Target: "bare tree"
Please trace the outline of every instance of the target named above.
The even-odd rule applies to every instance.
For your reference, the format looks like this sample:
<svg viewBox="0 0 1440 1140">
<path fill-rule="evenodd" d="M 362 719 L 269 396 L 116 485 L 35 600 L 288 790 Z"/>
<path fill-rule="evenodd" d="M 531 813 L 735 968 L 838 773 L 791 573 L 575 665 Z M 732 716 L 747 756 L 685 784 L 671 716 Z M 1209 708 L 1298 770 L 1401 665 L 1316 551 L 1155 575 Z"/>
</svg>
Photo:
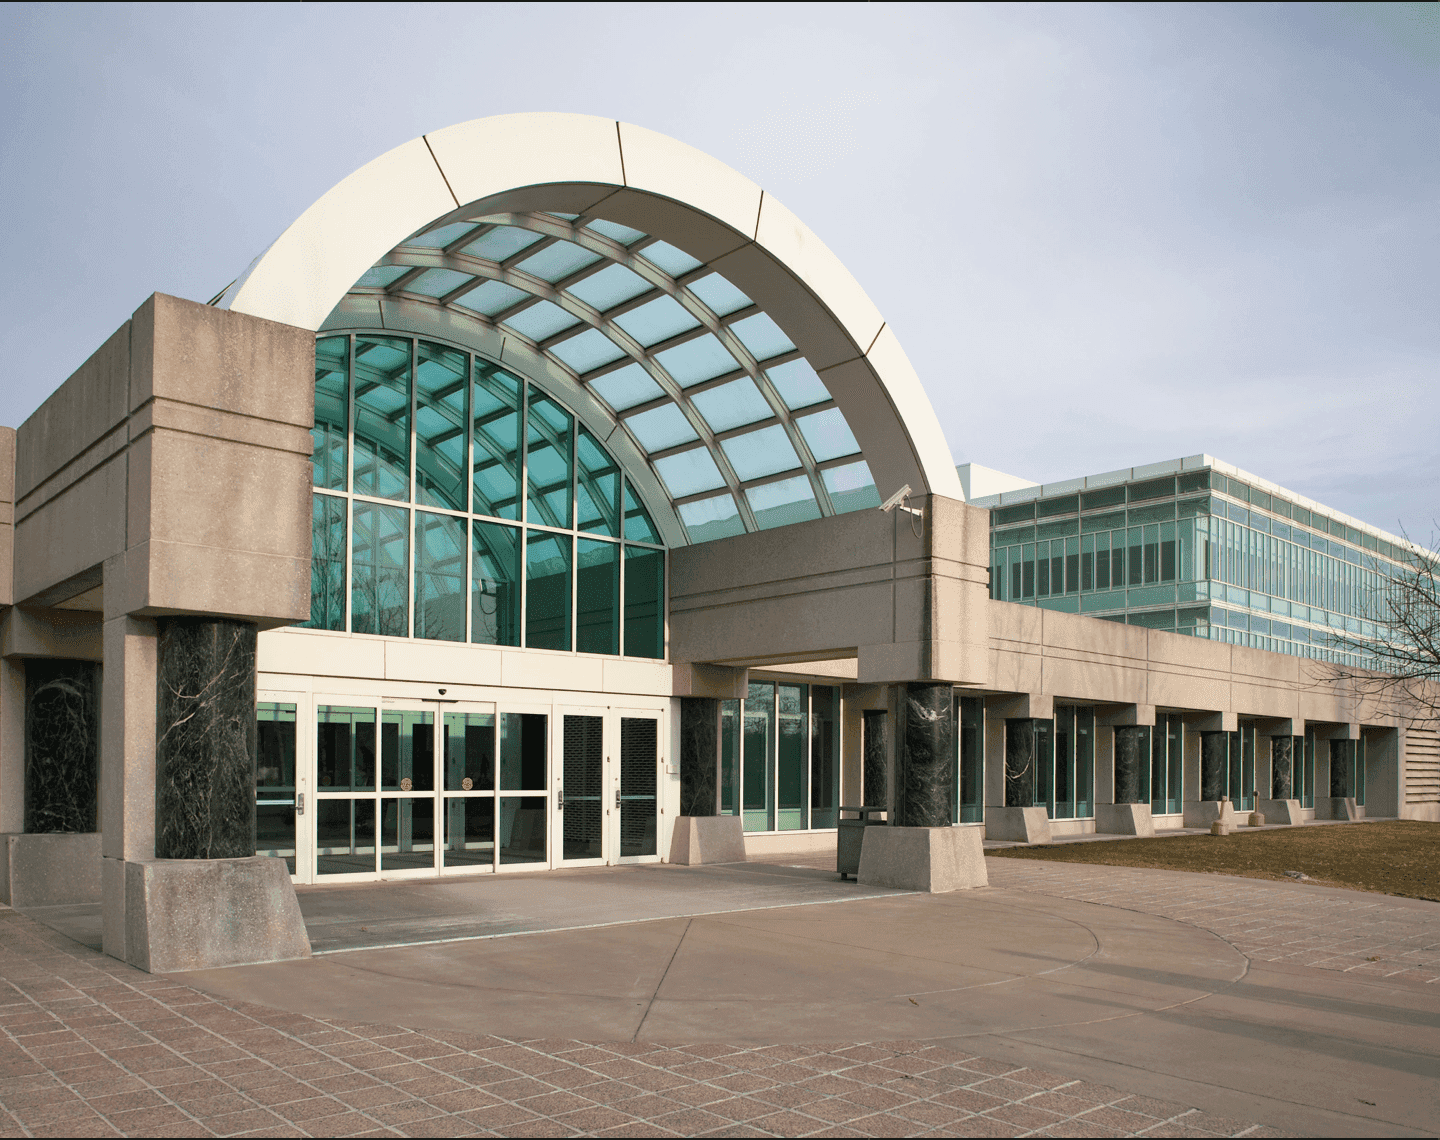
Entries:
<svg viewBox="0 0 1440 1140">
<path fill-rule="evenodd" d="M 1334 662 L 1325 667 L 1325 678 L 1370 698 L 1413 723 L 1440 721 L 1440 556 L 1419 550 L 1412 545 L 1406 556 L 1408 564 L 1398 568 L 1377 559 L 1368 567 L 1379 586 L 1363 591 L 1360 606 L 1362 633 L 1336 631 L 1329 636 L 1325 645 L 1340 655 L 1359 658 L 1364 664 L 1363 670 Z"/>
</svg>

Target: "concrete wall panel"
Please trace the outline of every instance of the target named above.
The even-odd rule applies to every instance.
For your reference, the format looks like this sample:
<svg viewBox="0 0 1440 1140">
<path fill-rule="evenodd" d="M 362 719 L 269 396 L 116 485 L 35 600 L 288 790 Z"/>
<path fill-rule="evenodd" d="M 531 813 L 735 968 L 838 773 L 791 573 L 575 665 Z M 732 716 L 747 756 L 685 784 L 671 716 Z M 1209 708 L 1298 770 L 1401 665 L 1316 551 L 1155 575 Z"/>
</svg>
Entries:
<svg viewBox="0 0 1440 1140">
<path fill-rule="evenodd" d="M 371 638 L 353 638 L 290 628 L 261 632 L 257 646 L 257 671 L 262 673 L 291 674 L 328 679 L 349 677 L 377 680 L 385 677 L 385 641 Z"/>
<path fill-rule="evenodd" d="M 16 553 L 14 569 L 14 597 L 22 602 L 44 589 L 86 571 L 126 548 L 126 460 L 122 453 L 99 466 L 37 510 L 21 518 L 16 527 Z"/>
<path fill-rule="evenodd" d="M 473 647 L 463 644 L 418 640 L 416 641 L 384 641 L 386 679 L 422 682 L 445 686 L 449 683 L 493 686 L 503 683 L 503 650 L 491 647 Z"/>
</svg>

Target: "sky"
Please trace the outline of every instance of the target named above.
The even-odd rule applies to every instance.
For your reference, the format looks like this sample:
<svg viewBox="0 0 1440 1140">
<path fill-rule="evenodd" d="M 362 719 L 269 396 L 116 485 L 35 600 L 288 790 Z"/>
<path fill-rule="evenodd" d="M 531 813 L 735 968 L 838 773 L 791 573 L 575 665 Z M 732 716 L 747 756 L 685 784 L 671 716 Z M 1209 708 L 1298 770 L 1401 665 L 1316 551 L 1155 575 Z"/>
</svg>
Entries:
<svg viewBox="0 0 1440 1140">
<path fill-rule="evenodd" d="M 1433 546 L 1440 510 L 1440 15 L 1435 4 L 1178 6 L 784 5 L 102 6 L 0 5 L 0 237 L 13 259 L 0 284 L 0 423 L 18 425 L 155 290 L 205 302 L 221 290 L 318 196 L 371 158 L 423 133 L 472 118 L 523 111 L 569 111 L 623 119 L 681 139 L 737 168 L 798 214 L 853 272 L 895 331 L 925 385 L 955 456 L 1043 483 L 1204 452 L 1372 523 Z"/>
</svg>

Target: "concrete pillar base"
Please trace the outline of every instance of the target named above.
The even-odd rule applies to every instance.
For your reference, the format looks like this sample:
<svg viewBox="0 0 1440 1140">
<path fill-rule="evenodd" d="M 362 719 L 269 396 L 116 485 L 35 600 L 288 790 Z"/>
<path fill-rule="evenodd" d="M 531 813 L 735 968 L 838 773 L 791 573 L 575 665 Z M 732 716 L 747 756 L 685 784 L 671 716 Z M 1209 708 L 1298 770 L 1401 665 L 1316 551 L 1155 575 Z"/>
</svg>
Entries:
<svg viewBox="0 0 1440 1140">
<path fill-rule="evenodd" d="M 1234 829 L 1238 824 L 1232 801 L 1224 800 L 1185 801 L 1183 807 L 1183 826 L 1190 828 L 1209 828 L 1216 820 L 1225 823 L 1228 828 Z"/>
<path fill-rule="evenodd" d="M 18 908 L 99 902 L 101 898 L 101 836 L 99 832 L 65 834 L 9 833 L 0 835 L 0 902 Z"/>
<path fill-rule="evenodd" d="M 107 896 L 117 889 L 123 891 L 123 899 L 106 898 L 105 950 L 113 956 L 123 943 L 123 961 L 154 974 L 311 957 L 311 948 L 286 864 L 282 859 L 263 856 L 245 858 L 212 860 L 149 860 L 130 862 L 105 860 Z"/>
<path fill-rule="evenodd" d="M 1364 805 L 1358 805 L 1353 797 L 1315 797 L 1315 819 L 1346 820 L 1352 821 L 1364 818 L 1365 810 Z"/>
<path fill-rule="evenodd" d="M 738 815 L 712 816 L 681 816 L 676 819 L 673 829 L 669 863 L 685 865 L 743 862 L 747 859 L 742 817 Z"/>
<path fill-rule="evenodd" d="M 868 827 L 864 829 L 858 877 L 860 884 L 936 893 L 987 886 L 988 876 L 984 863 L 981 828 L 973 825 L 940 827 Z"/>
<path fill-rule="evenodd" d="M 1097 803 L 1095 807 L 1096 829 L 1098 833 L 1151 837 L 1155 835 L 1151 805 L 1146 803 L 1102 804 Z"/>
<path fill-rule="evenodd" d="M 1264 818 L 1267 824 L 1278 825 L 1298 825 L 1303 822 L 1299 799 L 1257 799 L 1256 809 Z"/>
<path fill-rule="evenodd" d="M 1052 840 L 1047 808 L 1040 807 L 986 807 L 985 812 L 985 837 L 993 840 L 1014 841 L 1036 844 L 1047 844 Z"/>
</svg>

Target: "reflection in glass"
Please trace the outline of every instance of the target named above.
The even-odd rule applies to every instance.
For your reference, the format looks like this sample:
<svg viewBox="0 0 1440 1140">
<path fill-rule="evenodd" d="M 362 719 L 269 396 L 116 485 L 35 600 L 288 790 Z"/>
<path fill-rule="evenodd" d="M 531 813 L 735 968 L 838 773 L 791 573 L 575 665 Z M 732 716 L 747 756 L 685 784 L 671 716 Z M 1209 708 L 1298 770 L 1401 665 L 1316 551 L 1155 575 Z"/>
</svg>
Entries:
<svg viewBox="0 0 1440 1140">
<path fill-rule="evenodd" d="M 445 733 L 444 756 L 444 788 L 447 792 L 470 791 L 493 791 L 495 787 L 495 717 L 493 713 L 445 713 L 443 720 Z"/>
<path fill-rule="evenodd" d="M 291 875 L 295 874 L 296 844 L 295 794 L 296 790 L 296 705 L 260 701 L 257 707 L 256 830 L 255 840 L 256 854 L 283 858 Z"/>
<path fill-rule="evenodd" d="M 577 440 L 577 527 L 583 531 L 620 538 L 619 513 L 620 475 L 618 466 L 587 429 L 581 428 Z"/>
<path fill-rule="evenodd" d="M 576 648 L 579 652 L 613 654 L 619 652 L 619 590 L 620 544 L 580 538 L 577 542 L 577 591 Z"/>
<path fill-rule="evenodd" d="M 570 577 L 570 536 L 538 531 L 527 531 L 527 556 L 526 647 L 570 651 L 570 606 L 571 600 Z"/>
<path fill-rule="evenodd" d="M 500 740 L 500 786 L 505 791 L 542 790 L 546 787 L 546 756 L 548 719 L 544 714 L 502 713 Z"/>
<path fill-rule="evenodd" d="M 433 869 L 434 865 L 435 845 L 434 811 L 435 802 L 433 797 L 389 797 L 381 799 L 381 870 Z"/>
<path fill-rule="evenodd" d="M 317 714 L 317 784 L 322 792 L 371 790 L 374 786 L 376 729 L 376 714 L 374 708 L 320 705 Z"/>
<path fill-rule="evenodd" d="M 519 528 L 476 521 L 472 525 L 471 640 L 476 643 L 494 645 L 520 645 L 520 601 Z"/>
<path fill-rule="evenodd" d="M 346 499 L 316 494 L 312 498 L 312 575 L 310 620 L 302 625 L 307 628 L 343 631 L 345 627 L 345 588 L 346 582 L 345 561 Z"/>
<path fill-rule="evenodd" d="M 416 548 L 414 637 L 462 642 L 465 638 L 465 520 L 453 516 L 416 512 Z"/>
<path fill-rule="evenodd" d="M 416 500 L 421 503 L 458 510 L 466 510 L 466 410 L 468 354 L 420 340 L 417 347 L 416 390 Z"/>
<path fill-rule="evenodd" d="M 376 870 L 375 851 L 375 800 L 323 799 L 316 802 L 316 870 L 319 875 L 333 874 L 372 873 Z"/>
<path fill-rule="evenodd" d="M 446 796 L 445 801 L 445 836 L 444 867 L 492 867 L 494 859 L 494 799 L 490 796 Z"/>
<path fill-rule="evenodd" d="M 474 411 L 474 513 L 514 520 L 519 519 L 520 386 L 516 379 L 494 366 L 476 359 L 472 396 Z"/>
<path fill-rule="evenodd" d="M 808 798 L 808 685 L 777 685 L 777 830 L 797 830 L 806 828 L 805 809 Z"/>
<path fill-rule="evenodd" d="M 355 342 L 354 377 L 355 433 L 354 492 L 361 494 L 404 500 L 409 496 L 410 422 L 410 382 L 411 340 L 372 336 L 358 336 Z"/>
<path fill-rule="evenodd" d="M 381 784 L 383 790 L 434 791 L 433 714 L 427 711 L 384 710 L 381 722 Z"/>
<path fill-rule="evenodd" d="M 774 770 L 771 762 L 775 736 L 775 685 L 766 683 L 750 683 L 744 707 L 743 768 L 744 831 L 768 831 L 774 829 Z"/>
<path fill-rule="evenodd" d="M 1075 736 L 1076 762 L 1075 766 L 1076 808 L 1076 818 L 1091 818 L 1094 814 L 1094 760 L 1095 720 L 1093 706 L 1076 709 Z M 975 704 L 980 705 L 979 699 L 975 699 Z M 1178 790 L 1178 778 L 1175 786 Z"/>
<path fill-rule="evenodd" d="M 633 485 L 627 479 L 624 489 L 624 538 L 635 541 L 658 544 L 660 540 L 650 516 L 634 491 Z"/>
<path fill-rule="evenodd" d="M 664 551 L 627 546 L 625 551 L 624 618 L 624 655 L 652 658 L 664 658 Z"/>
<path fill-rule="evenodd" d="M 312 478 L 314 487 L 345 491 L 346 477 L 348 415 L 348 368 L 349 336 L 319 338 L 316 343 L 315 380 L 315 422 L 312 431 Z"/>
<path fill-rule="evenodd" d="M 506 797 L 500 800 L 500 864 L 541 863 L 546 862 L 546 813 L 547 799 L 542 796 Z"/>
<path fill-rule="evenodd" d="M 353 632 L 404 637 L 408 632 L 408 570 L 409 510 L 355 500 L 353 504 L 354 536 L 352 555 L 351 627 Z"/>
<path fill-rule="evenodd" d="M 959 777 L 957 784 L 958 811 L 951 816 L 957 823 L 978 823 L 983 821 L 984 739 L 984 711 L 982 698 L 962 697 L 957 694 L 955 698 L 955 720 L 958 730 L 957 734 Z"/>
<path fill-rule="evenodd" d="M 811 735 L 810 828 L 836 828 L 838 817 L 840 768 L 840 691 L 837 686 L 811 686 Z"/>
<path fill-rule="evenodd" d="M 526 441 L 529 522 L 562 528 L 570 527 L 571 452 L 572 417 L 559 405 L 531 385 L 527 415 Z"/>
</svg>

